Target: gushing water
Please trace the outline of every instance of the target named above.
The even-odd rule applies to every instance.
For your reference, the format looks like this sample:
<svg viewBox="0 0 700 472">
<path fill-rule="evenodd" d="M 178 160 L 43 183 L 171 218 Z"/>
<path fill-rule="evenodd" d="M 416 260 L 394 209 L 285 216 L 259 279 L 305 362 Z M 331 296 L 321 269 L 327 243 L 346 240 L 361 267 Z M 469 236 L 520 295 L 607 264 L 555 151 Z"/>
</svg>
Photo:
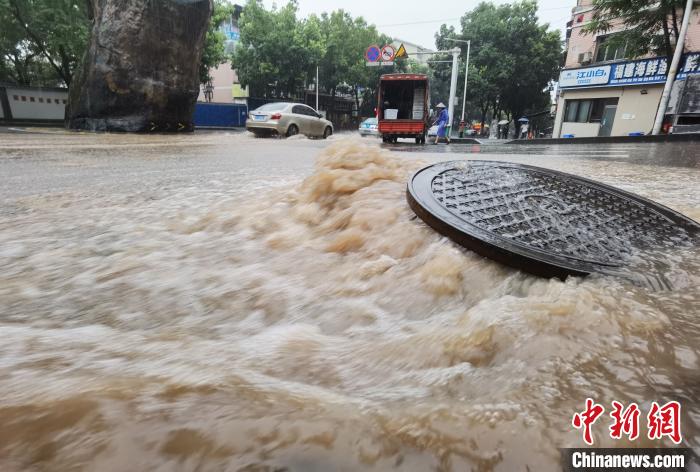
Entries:
<svg viewBox="0 0 700 472">
<path fill-rule="evenodd" d="M 580 432 L 571 428 L 571 418 L 589 396 L 603 404 L 679 400 L 683 406 L 684 445 L 700 448 L 700 320 L 700 256 L 695 248 L 665 255 L 673 269 L 676 290 L 654 291 L 611 277 L 570 278 L 566 281 L 546 280 L 519 273 L 459 248 L 416 219 L 405 202 L 406 178 L 424 163 L 355 141 L 339 141 L 322 151 L 308 177 L 234 189 L 221 180 L 189 187 L 167 177 L 155 187 L 106 192 L 96 187 L 44 196 L 10 197 L 0 225 L 0 465 L 1 470 L 503 470 L 559 470 L 559 447 L 581 445 Z M 619 163 L 568 163 L 557 161 L 564 171 L 591 168 L 614 184 L 618 178 L 640 193 L 634 180 L 653 179 L 658 169 L 637 166 L 637 175 Z M 661 201 L 697 219 L 700 213 L 697 193 L 678 192 Z M 596 444 L 606 448 L 618 445 L 601 425 L 596 431 Z M 80 165 L 102 165 L 88 156 Z M 271 144 L 286 150 L 297 142 Z M 634 445 L 656 445 L 644 438 Z M 258 145 L 241 139 L 237 146 Z"/>
</svg>

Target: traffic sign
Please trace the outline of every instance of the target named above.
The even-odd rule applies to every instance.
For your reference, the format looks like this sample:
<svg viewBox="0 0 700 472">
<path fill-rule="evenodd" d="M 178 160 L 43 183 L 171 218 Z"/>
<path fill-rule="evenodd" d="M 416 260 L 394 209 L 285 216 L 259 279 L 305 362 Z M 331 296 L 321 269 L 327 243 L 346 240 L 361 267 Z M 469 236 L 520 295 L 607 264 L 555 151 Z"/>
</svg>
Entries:
<svg viewBox="0 0 700 472">
<path fill-rule="evenodd" d="M 395 57 L 398 58 L 408 58 L 408 55 L 403 43 L 402 43 L 396 53 Z"/>
<path fill-rule="evenodd" d="M 365 59 L 366 58 L 368 62 L 374 63 L 380 59 L 381 53 L 380 49 L 378 45 L 372 45 L 367 48 L 365 55 Z"/>
<path fill-rule="evenodd" d="M 386 45 L 382 48 L 381 53 L 381 60 L 385 62 L 389 62 L 393 61 L 396 52 L 395 48 L 391 45 Z"/>
</svg>

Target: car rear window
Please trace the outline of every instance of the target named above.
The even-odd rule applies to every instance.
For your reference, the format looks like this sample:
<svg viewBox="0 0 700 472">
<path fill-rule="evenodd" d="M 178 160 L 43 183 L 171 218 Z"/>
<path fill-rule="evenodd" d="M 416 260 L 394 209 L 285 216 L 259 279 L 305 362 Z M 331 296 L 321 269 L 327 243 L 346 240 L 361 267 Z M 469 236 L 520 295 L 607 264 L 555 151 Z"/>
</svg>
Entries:
<svg viewBox="0 0 700 472">
<path fill-rule="evenodd" d="M 285 103 L 268 103 L 257 108 L 256 110 L 259 111 L 278 111 L 283 109 L 287 107 L 289 105 Z"/>
</svg>

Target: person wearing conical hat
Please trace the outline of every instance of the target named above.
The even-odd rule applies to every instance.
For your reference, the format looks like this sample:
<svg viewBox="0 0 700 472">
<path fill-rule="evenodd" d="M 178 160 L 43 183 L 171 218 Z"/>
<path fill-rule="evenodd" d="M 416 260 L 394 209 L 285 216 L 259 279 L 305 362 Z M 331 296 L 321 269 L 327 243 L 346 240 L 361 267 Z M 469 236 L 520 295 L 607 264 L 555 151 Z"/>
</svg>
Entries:
<svg viewBox="0 0 700 472">
<path fill-rule="evenodd" d="M 436 122 L 434 124 L 438 125 L 438 131 L 435 140 L 434 144 L 438 144 L 440 138 L 445 138 L 447 144 L 450 144 L 450 138 L 447 134 L 446 130 L 449 123 L 449 114 L 444 104 L 441 101 L 436 107 L 438 115 Z"/>
</svg>

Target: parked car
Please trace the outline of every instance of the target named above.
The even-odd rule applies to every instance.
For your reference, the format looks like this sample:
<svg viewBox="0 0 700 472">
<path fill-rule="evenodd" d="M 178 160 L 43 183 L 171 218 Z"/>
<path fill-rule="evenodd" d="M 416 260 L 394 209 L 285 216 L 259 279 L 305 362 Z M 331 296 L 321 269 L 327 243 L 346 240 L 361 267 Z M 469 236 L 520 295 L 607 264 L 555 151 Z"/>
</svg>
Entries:
<svg viewBox="0 0 700 472">
<path fill-rule="evenodd" d="M 289 136 L 300 134 L 312 137 L 323 137 L 324 139 L 333 134 L 333 126 L 331 122 L 325 119 L 313 109 L 307 105 L 287 102 L 277 102 L 266 104 L 250 112 L 245 128 L 259 137 L 272 135 Z"/>
<path fill-rule="evenodd" d="M 378 122 L 377 118 L 367 118 L 361 123 L 359 127 L 359 132 L 362 137 L 368 136 L 379 136 L 378 126 Z"/>
</svg>

